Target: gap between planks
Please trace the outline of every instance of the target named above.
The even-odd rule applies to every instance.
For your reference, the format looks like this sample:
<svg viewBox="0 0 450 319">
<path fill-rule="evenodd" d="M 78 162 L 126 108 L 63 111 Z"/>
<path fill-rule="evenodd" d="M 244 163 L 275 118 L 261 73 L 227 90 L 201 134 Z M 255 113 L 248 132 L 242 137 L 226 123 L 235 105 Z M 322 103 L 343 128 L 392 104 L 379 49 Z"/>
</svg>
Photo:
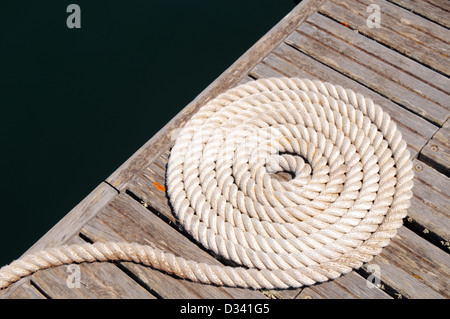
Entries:
<svg viewBox="0 0 450 319">
<path fill-rule="evenodd" d="M 440 25 L 446 28 L 450 28 L 450 21 L 448 18 L 448 12 L 450 11 L 450 7 L 447 2 L 441 2 L 445 7 L 446 3 L 448 7 L 446 11 L 444 8 L 429 2 L 421 0 L 386 0 L 414 13 L 432 22 Z"/>
<path fill-rule="evenodd" d="M 404 55 L 448 77 L 450 75 L 449 46 L 446 40 L 440 35 L 448 33 L 448 29 L 444 28 L 398 6 L 388 2 L 380 0 L 364 0 L 360 1 L 352 0 L 341 1 L 329 0 L 320 8 L 320 12 L 339 21 L 347 24 L 352 28 L 363 34 Z M 365 24 L 369 14 L 365 11 L 370 4 L 376 4 L 380 6 L 381 20 L 381 28 L 370 28 Z M 416 29 L 412 34 L 410 28 Z M 432 32 L 430 37 L 427 33 Z"/>
<path fill-rule="evenodd" d="M 350 30 L 344 26 L 322 15 L 314 14 L 284 41 L 302 52 L 327 65 L 339 72 L 376 91 L 380 94 L 434 123 L 442 125 L 450 109 L 447 102 L 450 97 L 447 91 L 450 86 L 450 80 L 434 72 L 430 72 L 425 68 L 409 63 L 408 59 L 395 56 L 382 46 L 365 37 Z M 392 63 L 398 64 L 403 60 L 403 68 L 415 68 L 423 73 L 419 79 L 416 75 L 412 76 L 403 69 L 393 68 Z M 428 84 L 428 79 L 435 80 L 439 90 Z M 366 51 L 370 48 L 370 52 Z"/>
</svg>

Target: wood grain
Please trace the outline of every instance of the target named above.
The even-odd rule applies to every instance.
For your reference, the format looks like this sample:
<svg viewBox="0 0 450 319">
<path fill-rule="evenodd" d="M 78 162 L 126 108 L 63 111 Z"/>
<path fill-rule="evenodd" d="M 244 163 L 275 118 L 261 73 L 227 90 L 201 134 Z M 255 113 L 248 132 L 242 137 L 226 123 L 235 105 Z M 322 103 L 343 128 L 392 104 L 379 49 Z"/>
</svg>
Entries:
<svg viewBox="0 0 450 319">
<path fill-rule="evenodd" d="M 430 79 L 424 80 L 419 79 L 398 68 L 391 63 L 385 62 L 386 57 L 380 58 L 386 48 L 365 37 L 355 33 L 344 26 L 320 15 L 313 15 L 310 20 L 299 27 L 297 31 L 287 38 L 286 42 L 325 64 L 370 88 L 388 98 L 435 123 L 442 124 L 445 116 L 450 110 L 447 102 L 450 98 L 448 94 L 426 83 Z M 442 90 L 447 90 L 449 81 L 437 73 L 436 75 L 445 85 Z"/>
<path fill-rule="evenodd" d="M 378 0 L 363 0 L 359 1 L 353 0 L 339 1 L 329 0 L 320 8 L 320 12 L 338 21 L 346 24 L 361 33 L 384 44 L 389 47 L 419 62 L 447 75 L 450 75 L 450 59 L 448 59 L 450 52 L 450 48 L 448 43 L 449 35 L 449 30 L 404 9 L 386 1 Z M 381 28 L 368 28 L 366 21 L 370 14 L 366 10 L 370 4 L 380 5 L 381 23 Z"/>
<path fill-rule="evenodd" d="M 142 204 L 148 207 L 158 215 L 161 214 L 171 223 L 177 224 L 178 222 L 170 205 L 168 196 L 166 192 L 159 189 L 155 186 L 155 182 L 166 187 L 166 175 L 165 177 L 166 168 L 170 152 L 167 150 L 156 159 L 152 164 L 147 167 L 129 183 L 127 190 L 131 192 L 139 198 L 142 202 Z"/>
<path fill-rule="evenodd" d="M 40 271 L 31 276 L 31 280 L 52 299 L 156 299 L 153 295 L 147 291 L 121 270 L 114 264 L 114 263 L 107 262 L 103 263 L 87 263 L 79 264 L 80 274 L 80 288 L 67 285 L 68 276 L 72 274 L 68 270 L 66 265 Z M 78 237 L 74 237 L 67 244 L 85 243 L 82 239 Z"/>
<path fill-rule="evenodd" d="M 421 160 L 427 163 L 445 175 L 450 176 L 450 117 L 444 124 L 428 142 L 425 146 L 421 151 L 419 157 Z M 447 118 L 450 114 L 450 111 L 447 116 Z"/>
<path fill-rule="evenodd" d="M 450 21 L 448 17 L 448 13 L 450 10 L 450 4 L 447 0 L 438 1 L 438 3 L 431 3 L 426 1 L 420 0 L 389 0 L 402 7 L 429 19 L 443 26 L 450 28 Z"/>
<path fill-rule="evenodd" d="M 304 288 L 296 298 L 299 299 L 391 299 L 393 298 L 377 287 L 367 283 L 366 279 L 360 276 L 360 275 L 353 271 L 334 280 L 327 282 Z"/>
<path fill-rule="evenodd" d="M 417 62 L 405 57 L 405 56 L 378 43 L 323 15 L 316 13 L 308 18 L 306 22 L 314 27 L 325 31 L 331 36 L 344 41 L 349 45 L 361 51 L 371 57 L 364 61 L 360 61 L 368 66 L 377 66 L 377 71 L 386 74 L 390 79 L 411 87 L 413 91 L 431 100 L 441 104 L 448 109 L 447 99 L 450 92 L 450 79 L 436 72 Z M 378 65 L 381 68 L 387 69 L 378 69 Z M 351 57 L 357 58 L 355 55 Z"/>
<path fill-rule="evenodd" d="M 24 278 L 19 285 L 14 285 L 13 289 L 9 289 L 4 291 L 0 291 L 0 299 L 7 299 L 5 298 L 12 299 L 46 299 L 46 297 L 30 283 L 30 278 Z"/>
<path fill-rule="evenodd" d="M 430 231 L 438 235 L 446 242 L 450 242 L 450 179 L 424 163 L 417 159 L 413 161 L 415 175 L 413 191 L 414 195 L 411 201 L 411 206 L 408 210 L 408 217 L 422 226 L 425 232 Z M 450 246 L 446 248 L 450 253 Z"/>
<path fill-rule="evenodd" d="M 370 272 L 369 265 L 375 265 L 379 267 L 381 280 L 403 296 L 410 298 L 450 298 L 450 255 L 412 232 L 405 227 L 401 227 L 396 237 L 392 239 L 390 244 L 384 248 L 380 255 L 376 256 L 370 263 L 363 265 L 363 269 Z"/>
</svg>

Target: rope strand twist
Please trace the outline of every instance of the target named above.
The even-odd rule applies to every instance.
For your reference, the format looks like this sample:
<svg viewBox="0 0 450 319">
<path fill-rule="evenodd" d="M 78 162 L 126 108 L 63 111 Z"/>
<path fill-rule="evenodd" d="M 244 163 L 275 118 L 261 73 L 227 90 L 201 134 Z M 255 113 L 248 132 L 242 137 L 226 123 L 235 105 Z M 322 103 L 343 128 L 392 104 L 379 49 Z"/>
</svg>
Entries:
<svg viewBox="0 0 450 319">
<path fill-rule="evenodd" d="M 195 282 L 258 289 L 299 287 L 336 278 L 369 261 L 389 243 L 401 225 L 412 196 L 413 178 L 412 164 L 406 144 L 391 117 L 371 100 L 350 90 L 325 82 L 294 78 L 269 78 L 250 82 L 231 89 L 207 103 L 189 120 L 179 134 L 171 151 L 166 175 L 168 195 L 176 216 L 190 235 L 207 249 L 243 267 L 209 265 L 182 258 L 147 245 L 124 242 L 101 242 L 61 246 L 25 256 L 0 269 L 0 288 L 5 288 L 12 283 L 41 269 L 72 263 L 119 260 L 136 262 Z M 276 172 L 288 172 L 294 177 L 290 180 L 281 180 L 276 177 Z"/>
</svg>

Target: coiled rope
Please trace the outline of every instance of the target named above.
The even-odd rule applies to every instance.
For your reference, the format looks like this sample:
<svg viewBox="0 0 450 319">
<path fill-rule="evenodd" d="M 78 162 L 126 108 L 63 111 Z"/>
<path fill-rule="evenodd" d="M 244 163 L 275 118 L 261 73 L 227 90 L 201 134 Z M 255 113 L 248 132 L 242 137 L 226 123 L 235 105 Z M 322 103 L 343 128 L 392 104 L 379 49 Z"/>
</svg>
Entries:
<svg viewBox="0 0 450 319">
<path fill-rule="evenodd" d="M 70 245 L 49 249 L 25 256 L 0 269 L 0 288 L 4 288 L 23 277 L 41 269 L 72 263 L 118 260 L 136 262 L 195 282 L 257 289 L 299 287 L 336 278 L 369 261 L 385 247 L 401 225 L 412 196 L 413 178 L 412 163 L 404 140 L 390 116 L 370 100 L 350 90 L 329 83 L 291 78 L 270 78 L 250 82 L 229 90 L 207 103 L 187 122 L 177 138 L 170 155 L 166 179 L 170 201 L 179 220 L 192 237 L 207 249 L 242 266 L 238 267 L 211 265 L 188 260 L 146 245 L 123 242 L 97 242 L 92 244 Z M 290 180 L 281 180 L 276 177 L 276 172 L 289 171 L 294 177 Z"/>
</svg>

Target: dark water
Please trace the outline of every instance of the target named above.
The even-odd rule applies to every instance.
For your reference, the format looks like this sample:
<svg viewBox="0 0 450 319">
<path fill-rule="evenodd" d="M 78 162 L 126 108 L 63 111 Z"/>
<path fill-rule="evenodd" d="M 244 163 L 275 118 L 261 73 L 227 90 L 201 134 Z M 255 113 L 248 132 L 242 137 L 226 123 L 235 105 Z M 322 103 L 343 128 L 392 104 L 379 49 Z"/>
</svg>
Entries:
<svg viewBox="0 0 450 319">
<path fill-rule="evenodd" d="M 30 1 L 3 1 L 0 5 L 0 156 L 1 179 L 0 189 L 0 265 L 6 264 L 17 258 L 100 183 L 104 180 L 166 123 L 294 7 L 294 0 L 250 0 L 206 1 L 202 0 L 84 1 Z M 81 7 L 81 29 L 68 29 L 66 8 L 73 2 Z"/>
</svg>

